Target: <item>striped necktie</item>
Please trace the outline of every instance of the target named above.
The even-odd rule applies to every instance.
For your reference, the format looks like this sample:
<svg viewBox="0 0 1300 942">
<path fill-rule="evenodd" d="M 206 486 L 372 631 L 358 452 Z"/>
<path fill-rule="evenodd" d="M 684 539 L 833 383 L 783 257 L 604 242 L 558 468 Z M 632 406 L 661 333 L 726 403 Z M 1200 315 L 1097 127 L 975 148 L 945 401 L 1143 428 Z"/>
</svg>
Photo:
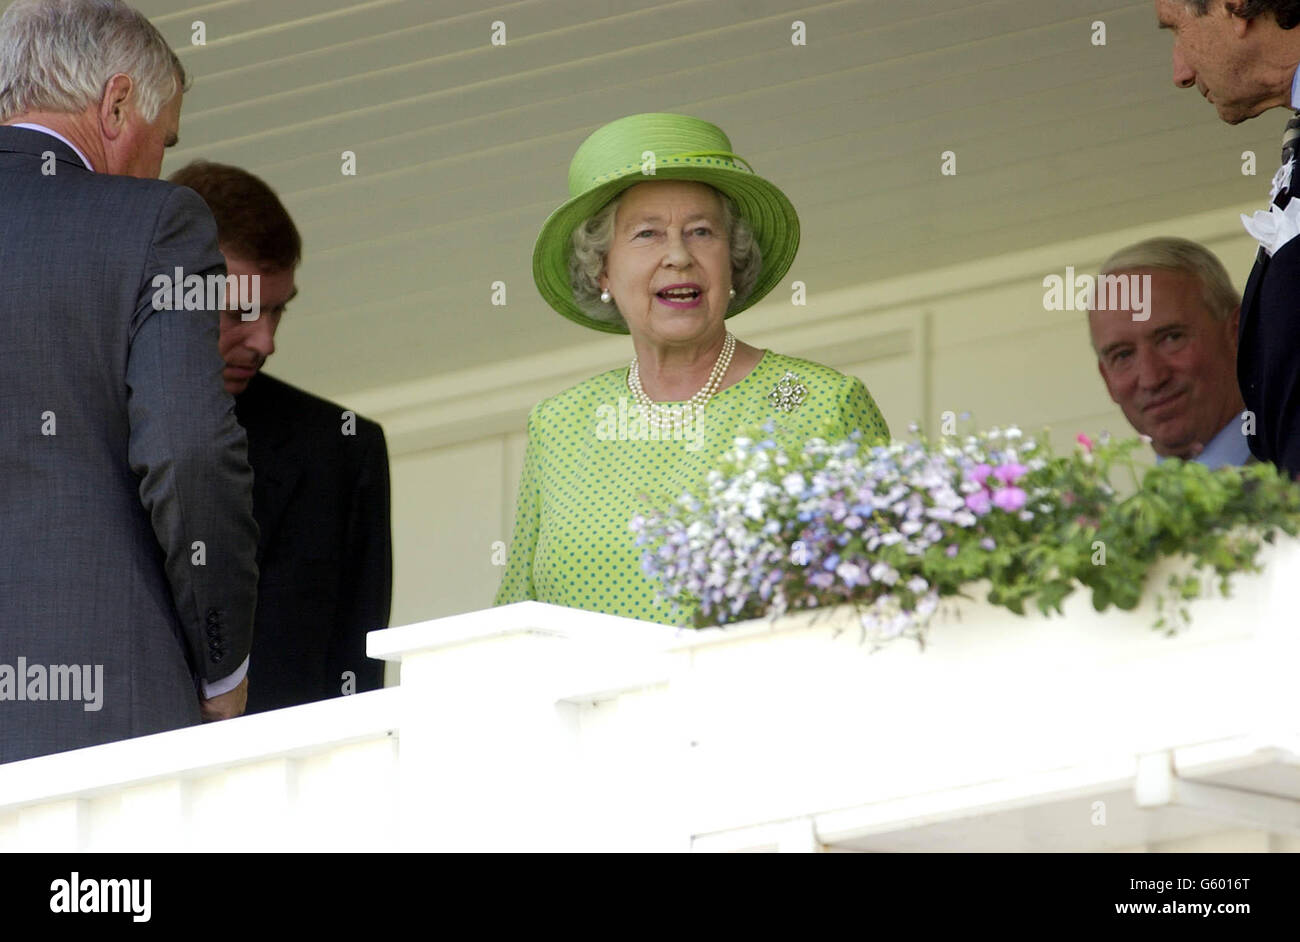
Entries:
<svg viewBox="0 0 1300 942">
<path fill-rule="evenodd" d="M 1300 111 L 1296 111 L 1287 123 L 1283 139 L 1282 160 L 1283 166 L 1289 165 L 1295 156 L 1300 138 Z"/>
<path fill-rule="evenodd" d="M 1300 111 L 1296 111 L 1288 122 L 1283 137 L 1282 160 L 1282 172 L 1285 173 L 1292 163 L 1300 146 Z M 1282 186 L 1275 195 L 1273 203 L 1284 210 L 1290 201 L 1290 191 L 1295 180 L 1291 180 L 1286 186 Z"/>
</svg>

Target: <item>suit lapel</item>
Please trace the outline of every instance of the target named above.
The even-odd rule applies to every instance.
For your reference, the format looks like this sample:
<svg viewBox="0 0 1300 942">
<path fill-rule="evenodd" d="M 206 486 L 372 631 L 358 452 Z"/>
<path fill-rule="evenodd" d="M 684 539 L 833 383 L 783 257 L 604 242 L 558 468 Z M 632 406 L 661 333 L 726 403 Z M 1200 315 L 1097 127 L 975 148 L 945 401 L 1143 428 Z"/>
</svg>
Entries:
<svg viewBox="0 0 1300 942">
<path fill-rule="evenodd" d="M 255 467 L 254 492 L 254 515 L 260 531 L 258 558 L 259 564 L 278 532 L 279 523 L 292 496 L 300 475 L 299 469 L 292 463 L 284 461 L 281 452 L 270 458 L 263 456 Z"/>
<path fill-rule="evenodd" d="M 1241 320 L 1239 328 L 1239 337 L 1244 337 L 1247 321 L 1253 309 L 1260 283 L 1269 260 L 1267 254 L 1261 246 L 1257 251 L 1256 259 L 1244 291 L 1241 312 Z"/>
<path fill-rule="evenodd" d="M 1255 262 L 1244 291 L 1239 321 L 1238 340 L 1238 370 L 1239 382 L 1246 397 L 1253 401 L 1254 385 L 1254 373 L 1249 359 L 1254 355 L 1250 352 L 1250 342 L 1254 326 L 1256 299 L 1271 257 L 1261 246 L 1257 251 Z M 1273 199 L 1273 204 L 1284 210 L 1290 199 L 1291 183 L 1300 182 L 1295 180 L 1296 162 L 1293 158 L 1291 168 L 1292 174 L 1287 186 L 1282 187 Z"/>
<path fill-rule="evenodd" d="M 240 402 L 240 418 L 249 435 L 249 460 L 254 470 L 254 515 L 260 531 L 258 555 L 259 565 L 277 533 L 279 524 L 301 475 L 301 462 L 295 459 L 295 429 L 291 422 L 283 421 L 277 410 L 275 397 L 264 394 L 270 391 L 264 383 L 259 383 L 260 376 L 254 378 L 246 396 L 252 396 Z"/>
</svg>

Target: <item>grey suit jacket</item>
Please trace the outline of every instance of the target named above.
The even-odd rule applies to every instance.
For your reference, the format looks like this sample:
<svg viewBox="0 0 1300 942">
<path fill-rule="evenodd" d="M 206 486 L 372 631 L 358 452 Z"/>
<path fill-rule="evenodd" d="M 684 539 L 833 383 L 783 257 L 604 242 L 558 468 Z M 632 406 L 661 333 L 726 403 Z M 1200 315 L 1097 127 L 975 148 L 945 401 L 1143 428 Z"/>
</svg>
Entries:
<svg viewBox="0 0 1300 942">
<path fill-rule="evenodd" d="M 34 130 L 0 127 L 0 763 L 199 723 L 199 680 L 216 681 L 234 672 L 249 652 L 256 599 L 256 532 L 246 440 L 221 381 L 216 310 L 156 311 L 154 276 L 225 274 L 211 214 L 196 193 L 164 182 L 94 174 L 58 139 Z"/>
</svg>

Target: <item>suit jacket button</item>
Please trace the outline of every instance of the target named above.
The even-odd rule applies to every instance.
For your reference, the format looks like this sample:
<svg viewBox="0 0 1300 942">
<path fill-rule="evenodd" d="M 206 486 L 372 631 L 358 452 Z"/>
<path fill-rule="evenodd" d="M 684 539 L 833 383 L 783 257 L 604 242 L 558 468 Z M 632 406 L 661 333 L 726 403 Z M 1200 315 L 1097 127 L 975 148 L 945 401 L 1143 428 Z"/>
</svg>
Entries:
<svg viewBox="0 0 1300 942">
<path fill-rule="evenodd" d="M 222 653 L 218 651 L 214 651 L 210 656 L 211 661 L 214 663 L 220 663 L 223 657 Z"/>
</svg>

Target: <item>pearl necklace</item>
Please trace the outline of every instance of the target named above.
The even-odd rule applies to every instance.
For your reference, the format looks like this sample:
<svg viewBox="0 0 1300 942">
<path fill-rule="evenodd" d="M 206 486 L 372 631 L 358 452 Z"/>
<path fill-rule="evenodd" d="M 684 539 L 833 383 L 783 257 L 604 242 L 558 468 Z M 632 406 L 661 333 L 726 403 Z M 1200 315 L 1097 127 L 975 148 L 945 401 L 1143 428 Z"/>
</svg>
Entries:
<svg viewBox="0 0 1300 942">
<path fill-rule="evenodd" d="M 661 430 L 667 426 L 680 425 L 684 420 L 698 415 L 717 392 L 733 358 L 737 338 L 727 330 L 722 348 L 705 385 L 691 397 L 689 401 L 681 405 L 669 405 L 651 400 L 645 391 L 640 380 L 638 359 L 634 356 L 629 369 L 627 382 L 633 397 L 650 427 Z"/>
</svg>

